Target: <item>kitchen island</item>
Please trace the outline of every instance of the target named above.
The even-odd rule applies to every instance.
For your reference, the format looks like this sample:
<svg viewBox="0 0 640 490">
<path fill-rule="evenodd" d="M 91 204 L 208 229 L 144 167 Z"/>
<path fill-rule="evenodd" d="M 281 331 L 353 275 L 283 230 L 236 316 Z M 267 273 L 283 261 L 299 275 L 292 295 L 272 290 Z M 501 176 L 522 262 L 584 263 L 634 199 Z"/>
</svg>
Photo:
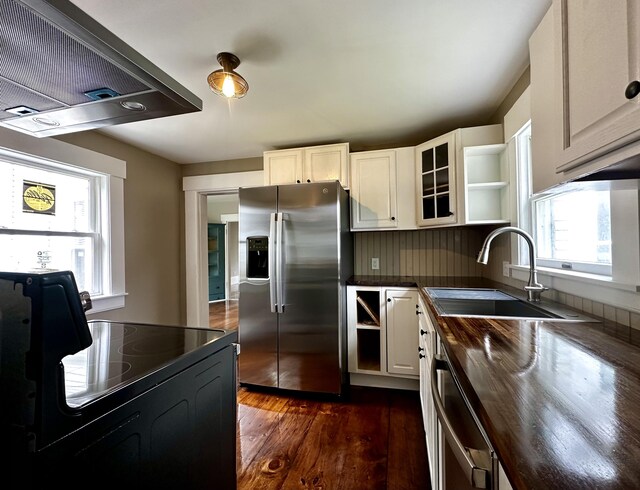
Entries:
<svg viewBox="0 0 640 490">
<path fill-rule="evenodd" d="M 620 488 L 640 488 L 640 419 L 636 410 L 640 403 L 640 349 L 604 332 L 601 324 L 548 321 L 523 321 L 439 316 L 423 287 L 494 287 L 511 292 L 517 290 L 478 278 L 427 278 L 354 276 L 349 283 L 360 285 L 398 285 L 418 287 L 467 399 L 484 429 L 513 488 L 517 489 Z"/>
</svg>

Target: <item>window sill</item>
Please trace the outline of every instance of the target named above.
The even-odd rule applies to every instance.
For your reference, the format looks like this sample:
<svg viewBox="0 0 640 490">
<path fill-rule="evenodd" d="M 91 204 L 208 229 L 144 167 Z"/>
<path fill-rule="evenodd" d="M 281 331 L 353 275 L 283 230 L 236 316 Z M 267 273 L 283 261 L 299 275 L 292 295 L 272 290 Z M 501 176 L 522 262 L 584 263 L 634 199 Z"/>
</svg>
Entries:
<svg viewBox="0 0 640 490">
<path fill-rule="evenodd" d="M 640 313 L 638 298 L 638 292 L 640 292 L 640 285 L 617 282 L 609 277 L 571 271 L 563 271 L 538 267 L 538 278 L 541 283 L 553 290 L 612 306 Z M 529 266 L 509 265 L 510 277 L 527 283 L 529 275 Z"/>
<path fill-rule="evenodd" d="M 611 277 L 594 274 L 572 271 L 561 270 L 537 266 L 538 277 L 543 277 L 553 278 L 555 277 L 564 279 L 568 281 L 573 281 L 626 291 L 636 292 L 640 292 L 640 285 L 623 283 L 614 281 Z M 509 269 L 513 271 L 512 276 L 519 280 L 527 281 L 529 276 L 529 266 L 509 265 Z"/>
<path fill-rule="evenodd" d="M 113 310 L 125 307 L 125 298 L 129 293 L 120 293 L 116 294 L 92 297 L 92 309 L 87 312 L 87 315 L 91 315 L 97 313 Z"/>
</svg>

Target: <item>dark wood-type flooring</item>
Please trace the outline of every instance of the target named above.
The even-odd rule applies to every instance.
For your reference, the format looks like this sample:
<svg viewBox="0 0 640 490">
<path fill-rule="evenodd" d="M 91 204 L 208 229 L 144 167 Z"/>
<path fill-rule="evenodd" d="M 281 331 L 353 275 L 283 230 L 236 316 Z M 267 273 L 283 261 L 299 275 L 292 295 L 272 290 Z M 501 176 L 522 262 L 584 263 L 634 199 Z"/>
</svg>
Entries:
<svg viewBox="0 0 640 490">
<path fill-rule="evenodd" d="M 286 489 L 361 490 L 391 489 L 396 490 L 429 489 L 428 466 L 418 393 L 398 390 L 352 387 L 348 401 L 332 401 L 273 392 L 251 391 L 241 387 L 238 393 L 238 446 L 237 460 L 238 490 Z"/>
<path fill-rule="evenodd" d="M 397 490 L 430 489 L 424 434 L 418 392 L 357 387 L 352 387 L 350 395 L 343 401 L 277 392 L 252 391 L 241 387 L 238 392 L 237 461 L 238 490 L 314 489 L 318 490 Z M 238 329 L 238 300 L 227 300 L 209 304 L 210 328 Z"/>
<path fill-rule="evenodd" d="M 226 300 L 209 303 L 209 326 L 215 329 L 219 328 L 233 330 L 237 329 L 238 323 L 238 300 L 234 299 Z"/>
</svg>

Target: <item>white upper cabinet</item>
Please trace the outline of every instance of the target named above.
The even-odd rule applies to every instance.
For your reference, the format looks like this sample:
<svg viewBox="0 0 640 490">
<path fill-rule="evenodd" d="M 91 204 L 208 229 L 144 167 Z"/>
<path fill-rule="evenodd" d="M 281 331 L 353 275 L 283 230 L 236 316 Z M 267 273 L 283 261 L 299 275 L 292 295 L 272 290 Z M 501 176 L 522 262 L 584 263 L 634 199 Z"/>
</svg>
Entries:
<svg viewBox="0 0 640 490">
<path fill-rule="evenodd" d="M 636 0 L 618 0 L 614 2 L 599 0 L 554 0 L 552 7 L 556 12 L 554 34 L 555 56 L 558 61 L 561 103 L 557 105 L 558 135 L 556 143 L 558 149 L 557 172 L 567 172 L 640 138 L 640 3 Z"/>
<path fill-rule="evenodd" d="M 348 175 L 348 161 L 349 147 L 348 143 L 328 145 L 291 149 L 270 151 L 264 152 L 263 158 L 264 164 L 264 185 L 270 185 L 304 183 L 338 180 L 344 188 L 349 188 Z"/>
<path fill-rule="evenodd" d="M 352 231 L 360 231 L 382 229 L 395 229 L 399 230 L 416 229 L 415 213 L 414 166 L 414 147 L 352 153 L 350 159 L 351 227 Z"/>
<path fill-rule="evenodd" d="M 502 154 L 504 150 L 502 125 L 489 125 L 485 126 L 458 129 L 416 147 L 415 153 L 416 185 L 416 214 L 418 226 L 429 227 L 489 223 L 499 223 L 508 221 L 508 189 L 510 181 L 509 163 Z"/>
</svg>

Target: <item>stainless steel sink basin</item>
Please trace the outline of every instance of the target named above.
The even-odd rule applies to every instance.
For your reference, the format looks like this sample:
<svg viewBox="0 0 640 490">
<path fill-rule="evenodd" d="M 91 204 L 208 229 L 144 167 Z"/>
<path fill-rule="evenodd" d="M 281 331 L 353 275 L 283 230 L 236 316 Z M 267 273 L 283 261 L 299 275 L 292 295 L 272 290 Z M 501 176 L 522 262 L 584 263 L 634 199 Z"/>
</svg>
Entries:
<svg viewBox="0 0 640 490">
<path fill-rule="evenodd" d="M 430 296 L 434 305 L 441 316 L 460 317 L 470 317 L 504 319 L 546 320 L 581 322 L 596 322 L 597 320 L 567 309 L 546 303 L 534 304 L 496 289 L 456 288 L 425 288 L 425 292 Z"/>
</svg>

